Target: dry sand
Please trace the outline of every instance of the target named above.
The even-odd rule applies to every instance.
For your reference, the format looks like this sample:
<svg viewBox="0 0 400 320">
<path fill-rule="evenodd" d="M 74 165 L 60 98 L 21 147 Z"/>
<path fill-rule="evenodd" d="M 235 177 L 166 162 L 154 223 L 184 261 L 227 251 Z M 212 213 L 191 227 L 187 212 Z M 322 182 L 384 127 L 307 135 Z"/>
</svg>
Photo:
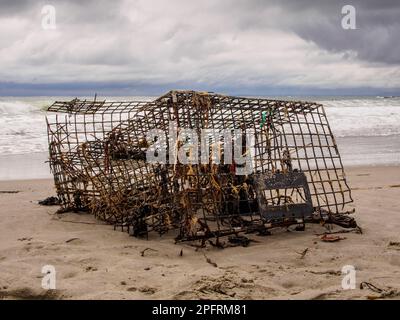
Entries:
<svg viewBox="0 0 400 320">
<path fill-rule="evenodd" d="M 211 247 L 197 251 L 188 244 L 174 244 L 173 235 L 155 236 L 148 240 L 137 239 L 95 220 L 91 215 L 70 213 L 54 216 L 57 207 L 38 206 L 37 201 L 55 193 L 51 180 L 12 181 L 0 181 L 0 191 L 19 190 L 19 193 L 0 193 L 0 299 L 33 298 L 90 299 L 319 299 L 360 299 L 380 295 L 367 289 L 360 290 L 358 285 L 365 280 L 381 288 L 391 287 L 400 291 L 400 167 L 356 167 L 348 169 L 348 178 L 353 190 L 357 212 L 356 219 L 364 231 L 363 235 L 352 233 L 341 234 L 347 239 L 333 243 L 322 242 L 316 234 L 325 232 L 325 227 L 318 225 L 307 225 L 305 231 L 275 230 L 272 236 L 263 237 L 250 235 L 255 241 L 250 246 L 221 249 Z M 41 267 L 47 264 L 55 265 L 57 291 L 47 291 L 41 288 Z M 356 266 L 357 290 L 341 290 L 341 268 L 348 264 Z M 152 248 L 142 256 L 141 251 L 147 248 Z M 304 258 L 299 254 L 308 248 Z"/>
</svg>

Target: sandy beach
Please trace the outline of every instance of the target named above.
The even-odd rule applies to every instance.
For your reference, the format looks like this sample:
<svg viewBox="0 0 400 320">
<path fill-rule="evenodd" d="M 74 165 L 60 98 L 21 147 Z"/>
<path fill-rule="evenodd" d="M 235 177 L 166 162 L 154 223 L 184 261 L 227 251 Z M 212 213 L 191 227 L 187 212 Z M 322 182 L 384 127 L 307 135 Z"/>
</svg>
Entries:
<svg viewBox="0 0 400 320">
<path fill-rule="evenodd" d="M 248 235 L 254 241 L 247 247 L 237 247 L 222 249 L 211 247 L 197 250 L 188 243 L 174 244 L 172 233 L 162 237 L 154 236 L 148 240 L 129 237 L 127 233 L 113 230 L 112 226 L 106 225 L 87 214 L 67 213 L 55 216 L 56 207 L 38 206 L 37 201 L 55 194 L 52 179 L 34 180 L 0 181 L 0 299 L 41 298 L 72 299 L 363 299 L 380 296 L 374 291 L 359 288 L 360 283 L 366 281 L 383 290 L 400 290 L 400 167 L 392 166 L 347 167 L 347 175 L 355 198 L 356 219 L 364 234 L 349 233 L 341 234 L 345 239 L 332 243 L 322 242 L 318 235 L 327 231 L 322 225 L 307 225 L 305 231 L 274 230 L 272 236 Z M 56 290 L 47 291 L 41 288 L 42 267 L 49 264 L 56 268 Z M 356 290 L 342 290 L 341 283 L 343 276 L 340 271 L 344 265 L 354 265 L 356 272 Z"/>
</svg>

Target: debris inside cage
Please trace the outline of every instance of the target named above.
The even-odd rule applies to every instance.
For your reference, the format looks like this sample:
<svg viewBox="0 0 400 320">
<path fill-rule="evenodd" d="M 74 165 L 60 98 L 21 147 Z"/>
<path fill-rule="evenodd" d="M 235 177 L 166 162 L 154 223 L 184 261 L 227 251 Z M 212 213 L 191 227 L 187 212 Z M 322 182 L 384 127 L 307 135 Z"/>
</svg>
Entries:
<svg viewBox="0 0 400 320">
<path fill-rule="evenodd" d="M 354 228 L 356 224 L 347 205 L 352 202 L 351 192 L 346 180 L 339 152 L 322 104 L 311 102 L 287 101 L 226 96 L 220 94 L 191 91 L 171 91 L 153 101 L 133 101 L 129 102 L 73 100 L 68 102 L 56 102 L 48 108 L 47 126 L 48 130 L 50 167 L 53 174 L 58 198 L 64 211 L 88 211 L 96 217 L 128 232 L 134 237 L 147 237 L 152 233 L 164 234 L 175 229 L 177 241 L 206 241 L 212 238 L 228 237 L 230 242 L 247 245 L 246 238 L 239 235 L 255 232 L 261 235 L 269 234 L 270 228 L 296 226 L 303 231 L 305 223 L 319 221 Z"/>
</svg>

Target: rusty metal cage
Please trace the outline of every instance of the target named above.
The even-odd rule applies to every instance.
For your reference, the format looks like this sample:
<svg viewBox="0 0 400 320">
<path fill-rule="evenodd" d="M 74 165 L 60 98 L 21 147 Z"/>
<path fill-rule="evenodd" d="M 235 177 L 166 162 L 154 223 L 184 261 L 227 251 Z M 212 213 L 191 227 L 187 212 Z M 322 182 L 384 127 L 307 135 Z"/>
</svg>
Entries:
<svg viewBox="0 0 400 320">
<path fill-rule="evenodd" d="M 176 240 L 201 240 L 252 231 L 264 232 L 269 228 L 305 222 L 325 215 L 326 219 L 349 212 L 347 206 L 352 200 L 337 146 L 322 105 L 311 102 L 287 101 L 227 96 L 208 92 L 184 91 L 171 91 L 153 101 L 131 102 L 82 101 L 77 99 L 67 102 L 55 102 L 47 111 L 65 114 L 47 117 L 50 163 L 58 195 L 64 209 L 89 210 L 98 218 L 126 229 L 134 236 L 148 235 L 152 230 L 162 234 L 170 230 L 177 230 Z M 228 154 L 237 152 L 248 161 L 252 170 L 243 174 L 244 165 L 234 160 L 228 162 Z M 176 160 L 180 155 L 190 160 L 184 163 Z M 149 161 L 148 154 L 156 155 L 157 161 Z M 189 129 L 196 133 L 191 136 L 184 134 Z M 158 130 L 158 135 L 148 136 L 152 130 Z M 201 132 L 208 128 L 205 140 Z M 234 146 L 239 145 L 239 152 Z"/>
</svg>

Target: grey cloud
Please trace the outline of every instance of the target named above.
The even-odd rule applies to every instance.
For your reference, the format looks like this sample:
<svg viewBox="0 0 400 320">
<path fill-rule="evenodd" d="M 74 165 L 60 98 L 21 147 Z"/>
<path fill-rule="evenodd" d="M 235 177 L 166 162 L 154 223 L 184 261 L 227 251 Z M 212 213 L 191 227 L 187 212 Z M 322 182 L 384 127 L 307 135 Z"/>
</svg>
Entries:
<svg viewBox="0 0 400 320">
<path fill-rule="evenodd" d="M 293 21 L 289 23 L 289 28 L 305 40 L 312 41 L 322 48 L 337 52 L 351 50 L 357 53 L 358 58 L 371 62 L 391 64 L 400 64 L 400 25 L 399 21 L 400 13 L 400 3 L 397 1 L 373 1 L 369 0 L 331 1 L 311 6 L 311 1 L 305 0 L 295 1 L 297 2 L 283 2 L 287 6 L 288 10 L 297 9 L 297 18 L 293 17 Z M 341 20 L 342 18 L 341 9 L 344 4 L 349 4 L 354 6 L 356 11 L 357 30 L 344 30 L 341 26 Z M 310 10 L 314 10 L 314 15 L 310 14 Z"/>
<path fill-rule="evenodd" d="M 335 86 L 397 86 L 400 82 L 399 62 L 400 48 L 397 39 L 400 34 L 398 21 L 399 7 L 395 1 L 383 1 L 379 2 L 352 0 L 347 1 L 273 0 L 267 1 L 257 0 L 243 1 L 229 0 L 193 2 L 174 0 L 166 1 L 144 0 L 130 1 L 83 0 L 23 1 L 7 1 L 0 2 L 0 28 L 4 17 L 12 16 L 25 21 L 28 27 L 11 26 L 19 32 L 0 35 L 0 76 L 13 81 L 28 82 L 32 79 L 43 81 L 130 81 L 135 80 L 149 83 L 198 83 L 205 86 L 221 83 L 229 87 L 280 85 L 288 87 L 298 85 Z M 53 4 L 57 11 L 57 30 L 53 33 L 40 30 L 40 7 L 44 4 Z M 347 31 L 341 28 L 341 7 L 345 4 L 353 4 L 357 10 L 357 30 Z M 388 83 L 381 72 L 390 72 L 391 78 Z M 349 51 L 356 52 L 355 58 Z"/>
<path fill-rule="evenodd" d="M 360 59 L 371 62 L 393 64 L 400 64 L 400 2 L 396 0 L 385 0 L 381 1 L 371 0 L 339 0 L 335 1 L 329 0 L 322 1 L 304 0 L 272 0 L 268 1 L 256 0 L 236 2 L 232 9 L 228 9 L 232 14 L 232 18 L 237 20 L 237 24 L 242 30 L 251 29 L 265 30 L 271 28 L 275 28 L 292 32 L 304 39 L 313 42 L 324 49 L 335 52 L 355 51 Z M 344 5 L 354 5 L 356 12 L 357 30 L 344 30 L 341 25 L 342 14 L 341 10 Z M 222 6 L 227 6 L 230 1 L 224 1 Z M 274 9 L 278 9 L 279 16 Z"/>
<path fill-rule="evenodd" d="M 32 2 L 28 0 L 2 0 L 0 4 L 0 16 L 8 16 L 20 14 L 24 12 L 32 7 Z"/>
</svg>

